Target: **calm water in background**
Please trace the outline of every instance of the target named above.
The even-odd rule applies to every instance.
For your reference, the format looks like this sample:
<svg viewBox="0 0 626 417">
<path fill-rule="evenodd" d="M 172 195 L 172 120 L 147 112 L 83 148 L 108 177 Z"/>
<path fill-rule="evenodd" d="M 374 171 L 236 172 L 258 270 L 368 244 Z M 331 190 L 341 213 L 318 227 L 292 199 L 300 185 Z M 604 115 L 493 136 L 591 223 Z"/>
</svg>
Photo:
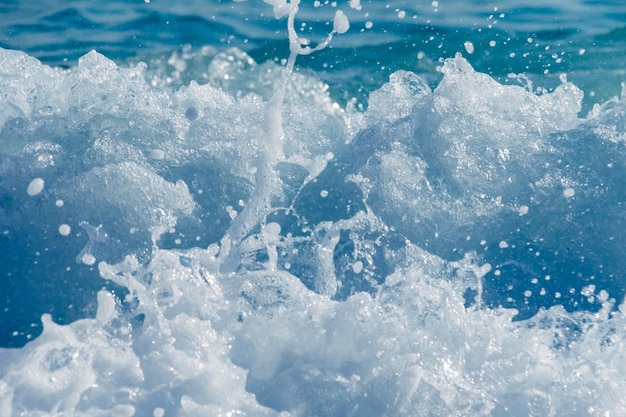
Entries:
<svg viewBox="0 0 626 417">
<path fill-rule="evenodd" d="M 471 41 L 475 52 L 468 58 L 477 70 L 501 78 L 510 73 L 525 73 L 548 89 L 558 83 L 557 74 L 564 73 L 587 93 L 588 102 L 602 102 L 618 93 L 624 76 L 626 5 L 625 1 L 488 1 L 418 2 L 398 0 L 394 2 L 378 1 L 363 2 L 361 11 L 339 4 L 351 21 L 352 30 L 334 40 L 331 48 L 309 58 L 300 58 L 298 64 L 315 70 L 318 75 L 330 83 L 331 90 L 338 96 L 362 98 L 386 81 L 390 73 L 399 69 L 410 70 L 426 77 L 434 86 L 439 78 L 436 69 L 442 59 L 466 51 L 464 44 Z M 186 44 L 196 48 L 209 45 L 219 48 L 234 46 L 247 52 L 258 62 L 286 57 L 286 22 L 275 20 L 270 6 L 260 1 L 189 1 L 182 5 L 161 1 L 106 1 L 96 3 L 81 1 L 58 2 L 45 0 L 40 2 L 22 1 L 0 5 L 0 46 L 25 51 L 49 65 L 72 66 L 80 56 L 93 49 L 120 63 L 129 57 L 140 58 L 179 51 Z M 302 24 L 301 33 L 315 42 L 323 38 L 335 9 L 302 4 L 298 17 Z"/>
</svg>

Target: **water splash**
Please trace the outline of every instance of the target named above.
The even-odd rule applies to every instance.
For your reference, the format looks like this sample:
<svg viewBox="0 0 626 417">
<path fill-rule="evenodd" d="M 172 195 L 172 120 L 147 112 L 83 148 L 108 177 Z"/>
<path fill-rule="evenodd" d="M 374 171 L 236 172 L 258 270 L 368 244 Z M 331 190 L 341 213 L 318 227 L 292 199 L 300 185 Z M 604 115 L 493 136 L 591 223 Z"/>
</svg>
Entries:
<svg viewBox="0 0 626 417">
<path fill-rule="evenodd" d="M 624 270 L 623 203 L 625 150 L 624 93 L 580 119 L 581 90 L 565 80 L 554 92 L 537 94 L 517 85 L 504 85 L 478 71 L 459 55 L 443 63 L 443 80 L 433 92 L 419 76 L 407 71 L 395 72 L 386 85 L 371 94 L 367 112 L 332 111 L 321 82 L 292 72 L 302 90 L 294 91 L 272 63 L 258 65 L 241 51 L 215 57 L 213 68 L 239 65 L 242 79 L 284 84 L 278 114 L 258 94 L 239 95 L 196 83 L 175 89 L 159 88 L 145 80 L 146 65 L 124 68 L 94 52 L 84 57 L 78 67 L 65 71 L 52 69 L 19 52 L 0 50 L 3 88 L 0 187 L 2 254 L 39 278 L 24 300 L 36 305 L 35 291 L 88 298 L 85 287 L 96 287 L 95 314 L 63 325 L 53 316 L 43 315 L 43 334 L 20 349 L 0 349 L 0 415 L 284 416 L 618 416 L 624 409 L 625 329 L 620 278 Z M 228 252 L 215 244 L 225 234 L 237 243 Z M 27 193 L 29 184 L 38 177 L 46 184 L 36 193 Z M 51 291 L 43 286 L 50 277 L 66 285 Z M 3 269 L 2 283 L 12 283 L 13 269 Z M 259 177 L 259 166 L 272 176 L 265 186 Z M 237 212 L 245 203 L 258 209 L 246 215 Z M 57 299 L 54 308 L 65 308 L 74 301 Z M 335 33 L 347 25 L 336 15 Z M 268 142 L 281 152 L 265 154 Z M 523 310 L 528 320 L 512 320 Z"/>
<path fill-rule="evenodd" d="M 287 16 L 287 24 L 290 53 L 280 82 L 276 84 L 275 91 L 265 106 L 263 125 L 264 136 L 256 168 L 255 183 L 255 188 L 243 211 L 239 214 L 221 240 L 220 257 L 223 261 L 224 268 L 232 270 L 236 267 L 237 258 L 241 255 L 240 250 L 241 243 L 252 231 L 256 227 L 260 226 L 264 229 L 263 221 L 272 210 L 272 201 L 281 191 L 281 182 L 276 169 L 276 164 L 284 159 L 283 142 L 284 135 L 283 126 L 283 107 L 287 85 L 291 81 L 295 63 L 298 56 L 311 54 L 324 49 L 331 41 L 334 35 L 344 33 L 349 29 L 349 21 L 343 12 L 337 10 L 333 23 L 333 28 L 324 40 L 314 47 L 310 46 L 299 37 L 295 29 L 295 20 L 301 0 L 263 0 L 274 7 L 275 18 L 280 19 Z M 275 223 L 272 228 L 279 226 Z"/>
</svg>

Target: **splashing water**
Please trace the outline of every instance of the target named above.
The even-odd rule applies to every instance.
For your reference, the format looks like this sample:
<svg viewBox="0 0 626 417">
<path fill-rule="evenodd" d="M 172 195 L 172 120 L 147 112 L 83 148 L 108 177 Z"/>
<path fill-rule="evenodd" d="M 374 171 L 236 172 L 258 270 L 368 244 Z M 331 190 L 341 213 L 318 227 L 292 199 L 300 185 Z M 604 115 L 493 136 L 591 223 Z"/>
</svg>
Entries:
<svg viewBox="0 0 626 417">
<path fill-rule="evenodd" d="M 276 164 L 284 158 L 283 146 L 282 142 L 284 134 L 283 130 L 282 113 L 286 85 L 291 78 L 297 56 L 310 54 L 324 49 L 330 42 L 335 33 L 345 33 L 349 27 L 349 23 L 343 12 L 337 11 L 334 19 L 333 28 L 324 41 L 313 48 L 307 45 L 303 47 L 303 42 L 297 34 L 294 25 L 295 17 L 298 11 L 299 0 L 288 3 L 278 0 L 263 0 L 267 3 L 273 5 L 276 18 L 288 17 L 288 30 L 290 51 L 285 70 L 280 83 L 266 106 L 264 114 L 264 141 L 258 166 L 256 168 L 256 184 L 252 195 L 248 203 L 240 215 L 238 215 L 222 240 L 221 257 L 229 257 L 231 245 L 238 247 L 243 239 L 268 215 L 271 207 L 271 199 L 280 193 L 276 169 Z M 233 260 L 226 260 L 225 264 L 231 264 Z M 279 225 L 273 222 L 274 228 Z"/>
<path fill-rule="evenodd" d="M 564 78 L 552 92 L 537 92 L 526 77 L 512 75 L 506 84 L 478 71 L 460 54 L 441 63 L 442 79 L 433 90 L 423 78 L 409 71 L 395 71 L 383 86 L 370 93 L 365 111 L 334 101 L 318 78 L 293 70 L 297 57 L 326 49 L 334 35 L 347 32 L 350 24 L 344 12 L 336 11 L 328 36 L 313 48 L 295 31 L 299 2 L 268 1 L 277 18 L 287 18 L 290 53 L 284 68 L 270 62 L 259 64 L 241 50 L 191 52 L 177 66 L 201 59 L 216 80 L 228 73 L 250 88 L 245 94 L 195 82 L 173 89 L 144 63 L 123 67 L 92 51 L 70 69 L 52 68 L 21 52 L 0 49 L 0 83 L 4 97 L 0 105 L 0 243 L 6 317 L 20 311 L 13 301 L 24 290 L 32 304 L 55 303 L 41 318 L 42 334 L 19 327 L 3 339 L 21 338 L 22 344 L 0 349 L 0 415 L 149 416 L 618 416 L 625 409 L 624 292 L 623 179 L 626 175 L 626 91 L 581 117 L 583 92 Z M 91 304 L 94 314 L 71 313 Z M 42 277 L 30 283 L 14 277 Z"/>
</svg>

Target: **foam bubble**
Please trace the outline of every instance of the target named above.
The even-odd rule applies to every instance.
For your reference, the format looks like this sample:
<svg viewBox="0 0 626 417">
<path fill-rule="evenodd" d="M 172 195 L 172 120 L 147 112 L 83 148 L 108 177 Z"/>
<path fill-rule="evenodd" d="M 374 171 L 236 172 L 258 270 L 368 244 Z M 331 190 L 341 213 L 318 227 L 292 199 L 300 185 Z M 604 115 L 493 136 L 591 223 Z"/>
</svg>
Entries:
<svg viewBox="0 0 626 417">
<path fill-rule="evenodd" d="M 61 224 L 58 229 L 60 235 L 61 234 L 63 236 L 68 236 L 71 232 L 71 228 L 70 226 L 66 224 Z"/>
<path fill-rule="evenodd" d="M 92 254 L 86 253 L 81 257 L 81 261 L 86 265 L 91 266 L 95 264 L 96 263 L 96 259 Z"/>
<path fill-rule="evenodd" d="M 350 27 L 349 21 L 347 17 L 342 11 L 338 10 L 335 15 L 333 22 L 333 30 L 339 34 L 342 34 L 348 31 Z"/>
<path fill-rule="evenodd" d="M 41 178 L 34 178 L 29 184 L 26 191 L 28 195 L 33 196 L 34 196 L 42 192 L 44 188 L 45 184 L 44 180 Z"/>
</svg>

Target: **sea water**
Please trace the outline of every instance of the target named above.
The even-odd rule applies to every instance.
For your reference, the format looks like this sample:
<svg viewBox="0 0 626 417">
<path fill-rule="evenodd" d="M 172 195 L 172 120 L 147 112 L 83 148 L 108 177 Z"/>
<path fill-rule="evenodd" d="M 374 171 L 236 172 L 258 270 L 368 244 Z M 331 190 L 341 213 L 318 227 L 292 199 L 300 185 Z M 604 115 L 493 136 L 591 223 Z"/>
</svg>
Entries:
<svg viewBox="0 0 626 417">
<path fill-rule="evenodd" d="M 178 6 L 159 1 L 55 2 L 0 4 L 0 400 L 0 416 L 620 416 L 624 411 L 626 322 L 624 317 L 626 132 L 626 16 L 622 2 L 551 1 L 379 2 L 190 1 Z"/>
</svg>

